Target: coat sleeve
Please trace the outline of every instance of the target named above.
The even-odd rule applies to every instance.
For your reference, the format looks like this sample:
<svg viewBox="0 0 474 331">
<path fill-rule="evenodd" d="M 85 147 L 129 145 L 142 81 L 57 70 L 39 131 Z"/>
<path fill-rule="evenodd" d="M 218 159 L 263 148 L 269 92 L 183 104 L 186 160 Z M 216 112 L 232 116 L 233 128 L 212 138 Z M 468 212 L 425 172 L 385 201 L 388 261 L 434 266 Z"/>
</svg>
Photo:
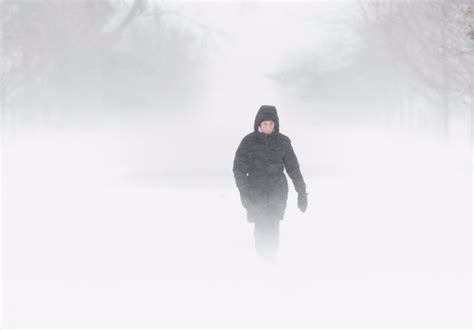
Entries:
<svg viewBox="0 0 474 331">
<path fill-rule="evenodd" d="M 240 193 L 247 196 L 249 189 L 248 179 L 247 175 L 249 171 L 249 157 L 248 148 L 249 148 L 247 140 L 244 138 L 241 142 L 235 154 L 233 165 L 233 170 L 235 181 Z"/>
<path fill-rule="evenodd" d="M 300 194 L 306 193 L 306 185 L 304 181 L 296 155 L 291 144 L 291 140 L 288 140 L 289 145 L 286 152 L 284 156 L 284 165 L 287 173 L 291 179 L 294 185 L 296 191 Z"/>
</svg>

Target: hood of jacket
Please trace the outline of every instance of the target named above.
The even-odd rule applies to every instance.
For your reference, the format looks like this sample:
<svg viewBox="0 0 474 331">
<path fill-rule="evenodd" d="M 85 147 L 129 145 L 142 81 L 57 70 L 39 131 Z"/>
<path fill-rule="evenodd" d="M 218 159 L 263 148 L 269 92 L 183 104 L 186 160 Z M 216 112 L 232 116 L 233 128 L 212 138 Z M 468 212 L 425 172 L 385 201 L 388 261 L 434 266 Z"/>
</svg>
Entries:
<svg viewBox="0 0 474 331">
<path fill-rule="evenodd" d="M 258 132 L 258 128 L 261 122 L 266 120 L 270 120 L 274 122 L 275 123 L 274 132 L 279 132 L 279 120 L 277 112 L 275 106 L 269 105 L 262 105 L 258 111 L 255 119 L 254 126 L 254 131 Z"/>
</svg>

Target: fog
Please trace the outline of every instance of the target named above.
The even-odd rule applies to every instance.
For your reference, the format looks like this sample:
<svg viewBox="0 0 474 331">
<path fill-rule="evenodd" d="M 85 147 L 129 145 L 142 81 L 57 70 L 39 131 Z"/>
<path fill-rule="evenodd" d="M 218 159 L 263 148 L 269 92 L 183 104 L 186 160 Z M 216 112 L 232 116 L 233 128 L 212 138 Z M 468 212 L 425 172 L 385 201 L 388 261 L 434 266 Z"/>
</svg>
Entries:
<svg viewBox="0 0 474 331">
<path fill-rule="evenodd" d="M 2 186 L 2 250 L 1 329 L 65 328 L 394 328 L 470 328 L 472 324 L 472 154 L 473 38 L 469 1 L 433 2 L 397 1 L 213 2 L 101 1 L 0 1 L 1 34 Z M 252 131 L 257 110 L 264 104 L 277 106 L 281 132 L 290 137 L 308 188 L 308 210 L 301 214 L 291 179 L 286 215 L 280 226 L 280 244 L 276 265 L 259 259 L 255 251 L 252 224 L 247 222 L 232 172 L 234 154 L 242 138 Z"/>
</svg>

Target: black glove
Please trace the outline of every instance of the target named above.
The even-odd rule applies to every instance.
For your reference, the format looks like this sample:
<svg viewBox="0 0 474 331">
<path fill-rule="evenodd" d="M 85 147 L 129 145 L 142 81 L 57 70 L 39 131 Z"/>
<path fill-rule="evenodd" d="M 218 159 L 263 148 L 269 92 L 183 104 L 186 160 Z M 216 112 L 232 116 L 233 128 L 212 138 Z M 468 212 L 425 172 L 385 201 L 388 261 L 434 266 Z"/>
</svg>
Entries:
<svg viewBox="0 0 474 331">
<path fill-rule="evenodd" d="M 306 211 L 308 203 L 307 196 L 309 194 L 305 193 L 298 193 L 298 204 L 297 202 L 298 207 L 303 213 Z"/>
<path fill-rule="evenodd" d="M 240 196 L 242 206 L 247 209 L 250 203 L 250 201 L 247 194 L 245 194 L 241 193 Z"/>
</svg>

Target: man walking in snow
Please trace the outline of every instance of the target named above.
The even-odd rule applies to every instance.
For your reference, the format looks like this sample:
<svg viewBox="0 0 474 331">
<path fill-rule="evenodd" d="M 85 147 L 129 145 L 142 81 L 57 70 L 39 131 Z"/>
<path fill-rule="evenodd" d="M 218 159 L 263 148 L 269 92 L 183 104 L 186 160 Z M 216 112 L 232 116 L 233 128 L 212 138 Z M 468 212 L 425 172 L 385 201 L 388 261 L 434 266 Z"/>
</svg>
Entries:
<svg viewBox="0 0 474 331">
<path fill-rule="evenodd" d="M 298 206 L 301 212 L 305 212 L 307 205 L 307 198 L 306 185 L 302 176 L 297 158 L 292 147 L 290 139 L 279 132 L 279 120 L 275 106 L 262 105 L 257 113 L 254 124 L 254 131 L 243 138 L 236 152 L 233 165 L 233 171 L 243 207 L 247 209 L 247 220 L 255 225 L 254 231 L 255 245 L 258 255 L 275 261 L 279 240 L 279 223 L 284 217 L 288 195 L 288 182 L 284 172 L 284 168 L 291 179 L 298 194 Z"/>
</svg>

